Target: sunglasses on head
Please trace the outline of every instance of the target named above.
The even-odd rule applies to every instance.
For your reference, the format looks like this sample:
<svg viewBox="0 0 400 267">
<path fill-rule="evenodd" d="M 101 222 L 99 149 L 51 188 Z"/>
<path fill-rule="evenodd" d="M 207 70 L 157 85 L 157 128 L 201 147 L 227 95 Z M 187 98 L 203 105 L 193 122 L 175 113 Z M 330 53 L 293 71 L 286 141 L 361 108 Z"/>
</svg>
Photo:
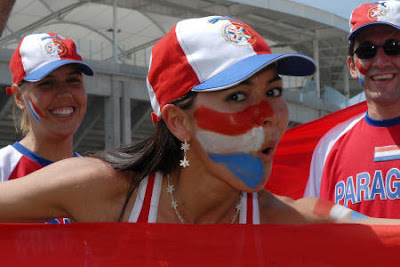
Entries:
<svg viewBox="0 0 400 267">
<path fill-rule="evenodd" d="M 399 55 L 400 53 L 400 40 L 390 39 L 383 44 L 383 45 L 379 46 L 369 41 L 362 42 L 358 47 L 353 53 L 353 55 L 356 54 L 358 58 L 363 59 L 370 59 L 376 56 L 378 49 L 378 48 L 382 47 L 386 55 L 392 56 Z"/>
</svg>

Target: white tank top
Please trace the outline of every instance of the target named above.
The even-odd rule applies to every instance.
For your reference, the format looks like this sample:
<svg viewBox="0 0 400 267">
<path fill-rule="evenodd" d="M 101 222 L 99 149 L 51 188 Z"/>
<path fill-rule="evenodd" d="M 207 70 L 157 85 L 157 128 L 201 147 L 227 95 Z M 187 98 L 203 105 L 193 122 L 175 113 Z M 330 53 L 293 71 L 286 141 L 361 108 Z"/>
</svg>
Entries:
<svg viewBox="0 0 400 267">
<path fill-rule="evenodd" d="M 161 193 L 162 181 L 162 174 L 158 172 L 150 175 L 141 181 L 135 201 L 128 222 L 144 222 L 153 223 L 157 222 L 158 206 Z M 242 192 L 241 204 L 239 219 L 239 224 L 260 224 L 260 217 L 259 210 L 257 193 L 248 193 Z"/>
</svg>

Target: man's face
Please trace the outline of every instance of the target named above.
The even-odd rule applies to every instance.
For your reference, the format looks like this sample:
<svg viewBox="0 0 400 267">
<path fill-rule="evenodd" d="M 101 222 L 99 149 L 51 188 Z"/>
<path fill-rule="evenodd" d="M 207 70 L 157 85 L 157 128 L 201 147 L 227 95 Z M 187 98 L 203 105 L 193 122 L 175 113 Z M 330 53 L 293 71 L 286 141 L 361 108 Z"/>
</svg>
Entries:
<svg viewBox="0 0 400 267">
<path fill-rule="evenodd" d="M 372 110 L 372 115 L 376 113 L 377 117 L 372 116 L 377 119 L 387 119 L 400 116 L 400 113 L 393 115 L 393 111 L 388 114 L 381 114 L 382 107 L 385 110 L 399 110 L 400 98 L 400 55 L 388 55 L 382 47 L 389 40 L 400 40 L 400 31 L 390 26 L 376 26 L 365 29 L 357 35 L 354 44 L 354 52 L 360 47 L 378 46 L 375 56 L 368 58 L 362 58 L 362 55 L 355 53 L 353 59 L 348 58 L 348 67 L 353 78 L 359 78 L 363 85 L 365 91 L 370 113 Z"/>
</svg>

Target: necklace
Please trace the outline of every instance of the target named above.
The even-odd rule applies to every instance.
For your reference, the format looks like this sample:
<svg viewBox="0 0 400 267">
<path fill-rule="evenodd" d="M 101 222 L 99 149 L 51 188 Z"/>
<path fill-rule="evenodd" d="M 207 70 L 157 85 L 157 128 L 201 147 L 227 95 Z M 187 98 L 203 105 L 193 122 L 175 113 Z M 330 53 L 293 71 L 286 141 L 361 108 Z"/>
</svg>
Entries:
<svg viewBox="0 0 400 267">
<path fill-rule="evenodd" d="M 182 225 L 183 224 L 185 223 L 184 220 L 183 216 L 181 215 L 178 209 L 178 204 L 174 197 L 175 186 L 170 183 L 170 177 L 168 173 L 167 178 L 167 185 L 166 190 L 168 193 L 170 197 L 171 201 L 171 207 L 174 209 L 177 216 Z M 232 225 L 234 223 L 241 209 L 241 201 L 242 197 L 241 196 L 236 206 L 236 211 L 231 221 Z"/>
</svg>

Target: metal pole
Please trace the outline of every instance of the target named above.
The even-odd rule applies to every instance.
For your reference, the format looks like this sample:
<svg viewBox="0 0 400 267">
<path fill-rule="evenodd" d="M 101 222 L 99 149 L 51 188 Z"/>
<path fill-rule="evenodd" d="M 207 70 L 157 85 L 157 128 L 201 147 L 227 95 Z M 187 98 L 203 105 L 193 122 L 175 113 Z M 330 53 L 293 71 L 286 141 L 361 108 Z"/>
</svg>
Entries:
<svg viewBox="0 0 400 267">
<path fill-rule="evenodd" d="M 117 24 L 117 1 L 119 0 L 114 0 L 113 7 L 113 53 L 114 63 L 118 63 L 118 44 L 117 31 L 118 33 Z"/>
<path fill-rule="evenodd" d="M 347 65 L 345 65 L 344 68 L 344 91 L 346 98 L 346 107 L 349 106 L 350 94 L 349 78 L 349 71 L 347 67 Z"/>
<path fill-rule="evenodd" d="M 315 81 L 316 89 L 317 93 L 317 97 L 320 98 L 321 92 L 320 84 L 320 80 L 319 61 L 319 50 L 318 35 L 318 31 L 316 31 L 315 34 L 315 38 L 313 42 L 314 50 L 314 59 L 316 63 L 317 67 L 314 77 Z"/>
</svg>

